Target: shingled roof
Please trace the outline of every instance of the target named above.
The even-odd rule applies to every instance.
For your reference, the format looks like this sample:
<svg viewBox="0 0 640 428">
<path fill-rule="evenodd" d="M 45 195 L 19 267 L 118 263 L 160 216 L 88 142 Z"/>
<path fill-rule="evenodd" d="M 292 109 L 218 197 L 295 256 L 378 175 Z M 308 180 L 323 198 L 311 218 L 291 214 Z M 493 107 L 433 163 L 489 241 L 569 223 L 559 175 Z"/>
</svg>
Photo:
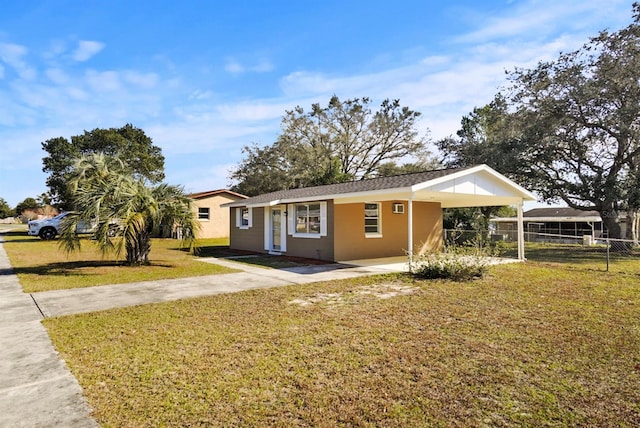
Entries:
<svg viewBox="0 0 640 428">
<path fill-rule="evenodd" d="M 189 194 L 188 196 L 193 199 L 200 199 L 214 196 L 227 193 L 226 194 L 237 197 L 246 200 L 247 196 L 237 193 L 227 189 L 218 189 L 216 190 L 206 191 L 194 193 Z"/>
<path fill-rule="evenodd" d="M 466 168 L 452 168 L 390 176 L 326 185 L 293 189 L 278 191 L 260 195 L 236 202 L 223 205 L 232 207 L 239 206 L 264 205 L 274 201 L 283 201 L 322 198 L 328 196 L 348 194 L 380 190 L 399 189 L 403 189 L 449 175 L 458 172 L 472 168 L 471 166 Z"/>
<path fill-rule="evenodd" d="M 565 207 L 550 207 L 548 208 L 536 208 L 526 211 L 523 215 L 527 218 L 532 217 L 536 218 L 545 217 L 571 218 L 590 217 L 599 217 L 600 213 L 594 210 L 588 211 Z"/>
</svg>

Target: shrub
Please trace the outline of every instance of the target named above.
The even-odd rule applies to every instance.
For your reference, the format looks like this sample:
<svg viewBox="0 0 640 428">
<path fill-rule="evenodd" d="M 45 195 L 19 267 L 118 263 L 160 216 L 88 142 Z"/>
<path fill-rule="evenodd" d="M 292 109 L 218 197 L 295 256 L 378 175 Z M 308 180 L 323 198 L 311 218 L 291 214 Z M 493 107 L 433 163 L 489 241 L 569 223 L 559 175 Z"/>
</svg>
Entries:
<svg viewBox="0 0 640 428">
<path fill-rule="evenodd" d="M 485 274 L 489 267 L 491 254 L 490 250 L 476 247 L 457 247 L 446 247 L 443 252 L 423 254 L 413 258 L 410 270 L 412 274 L 421 278 L 430 279 L 436 279 L 440 278 L 461 281 L 480 278 Z"/>
</svg>

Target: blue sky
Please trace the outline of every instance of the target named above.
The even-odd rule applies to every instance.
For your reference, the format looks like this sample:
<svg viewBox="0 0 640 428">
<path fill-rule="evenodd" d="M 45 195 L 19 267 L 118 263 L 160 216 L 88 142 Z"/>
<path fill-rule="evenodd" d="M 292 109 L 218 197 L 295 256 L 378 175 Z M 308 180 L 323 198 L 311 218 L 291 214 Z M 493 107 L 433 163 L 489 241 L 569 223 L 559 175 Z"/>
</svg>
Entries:
<svg viewBox="0 0 640 428">
<path fill-rule="evenodd" d="M 271 144 L 280 130 L 280 119 L 285 111 L 299 105 L 307 109 L 314 101 L 325 105 L 334 93 L 342 99 L 369 96 L 377 103 L 386 98 L 399 98 L 402 104 L 422 113 L 420 129 L 434 140 L 457 132 L 462 115 L 489 102 L 505 80 L 505 70 L 535 66 L 538 61 L 555 59 L 560 51 L 575 50 L 602 29 L 616 30 L 631 23 L 631 1 L 609 0 L 360 1 L 213 1 L 32 0 L 4 3 L 0 18 L 0 194 L 12 207 L 27 197 L 34 197 L 46 191 L 41 142 L 60 135 L 67 138 L 95 128 L 121 127 L 128 122 L 143 129 L 164 152 L 167 183 L 183 185 L 187 191 L 196 192 L 227 187 L 229 170 L 241 160 L 241 147 L 252 143 Z"/>
</svg>

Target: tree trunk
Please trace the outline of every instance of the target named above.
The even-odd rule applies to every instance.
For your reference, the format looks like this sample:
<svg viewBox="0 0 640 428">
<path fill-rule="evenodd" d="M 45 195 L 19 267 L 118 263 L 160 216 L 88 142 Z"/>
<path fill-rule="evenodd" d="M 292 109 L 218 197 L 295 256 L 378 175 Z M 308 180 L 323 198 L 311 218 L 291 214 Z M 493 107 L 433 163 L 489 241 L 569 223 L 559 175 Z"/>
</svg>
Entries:
<svg viewBox="0 0 640 428">
<path fill-rule="evenodd" d="M 622 239 L 620 223 L 619 225 L 618 221 L 618 211 L 610 205 L 609 206 L 599 210 L 600 215 L 602 219 L 603 223 L 606 228 L 608 233 L 607 237 L 614 239 Z"/>
<path fill-rule="evenodd" d="M 145 265 L 149 265 L 149 255 L 151 247 L 151 243 L 150 239 L 151 235 L 149 231 L 143 231 L 137 235 L 135 240 L 126 243 L 127 260 L 127 264 L 131 266 Z"/>
<path fill-rule="evenodd" d="M 637 246 L 639 241 L 638 230 L 638 226 L 640 222 L 640 217 L 638 209 L 631 209 L 627 210 L 626 225 L 626 231 L 625 235 L 626 239 L 633 240 L 634 246 Z"/>
</svg>

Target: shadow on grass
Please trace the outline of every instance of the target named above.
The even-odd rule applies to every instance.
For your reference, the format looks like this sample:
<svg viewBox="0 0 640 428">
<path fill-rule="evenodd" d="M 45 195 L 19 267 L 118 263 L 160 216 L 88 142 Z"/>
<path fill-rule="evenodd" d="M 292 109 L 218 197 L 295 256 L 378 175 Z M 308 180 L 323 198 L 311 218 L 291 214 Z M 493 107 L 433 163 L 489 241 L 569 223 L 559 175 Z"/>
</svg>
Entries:
<svg viewBox="0 0 640 428">
<path fill-rule="evenodd" d="M 20 274 L 41 275 L 88 276 L 103 275 L 99 272 L 93 273 L 81 270 L 88 268 L 102 268 L 129 267 L 125 262 L 109 260 L 99 261 L 79 261 L 51 263 L 35 266 L 22 267 L 7 269 L 0 269 L 0 275 Z M 148 267 L 173 268 L 173 265 L 164 263 L 152 262 Z"/>
<path fill-rule="evenodd" d="M 315 259 L 278 255 L 272 255 L 248 251 L 231 249 L 228 245 L 207 245 L 199 247 L 196 257 L 211 257 L 230 260 L 247 264 L 279 269 L 316 265 L 332 264 L 334 262 Z M 185 249 L 180 250 L 185 251 Z"/>
<path fill-rule="evenodd" d="M 4 237 L 3 244 L 9 244 L 13 242 L 41 242 L 42 240 L 37 237 L 27 235 L 27 233 L 24 229 L 20 231 L 6 231 L 0 232 L 0 236 Z M 9 237 L 11 239 L 5 239 Z"/>
</svg>

